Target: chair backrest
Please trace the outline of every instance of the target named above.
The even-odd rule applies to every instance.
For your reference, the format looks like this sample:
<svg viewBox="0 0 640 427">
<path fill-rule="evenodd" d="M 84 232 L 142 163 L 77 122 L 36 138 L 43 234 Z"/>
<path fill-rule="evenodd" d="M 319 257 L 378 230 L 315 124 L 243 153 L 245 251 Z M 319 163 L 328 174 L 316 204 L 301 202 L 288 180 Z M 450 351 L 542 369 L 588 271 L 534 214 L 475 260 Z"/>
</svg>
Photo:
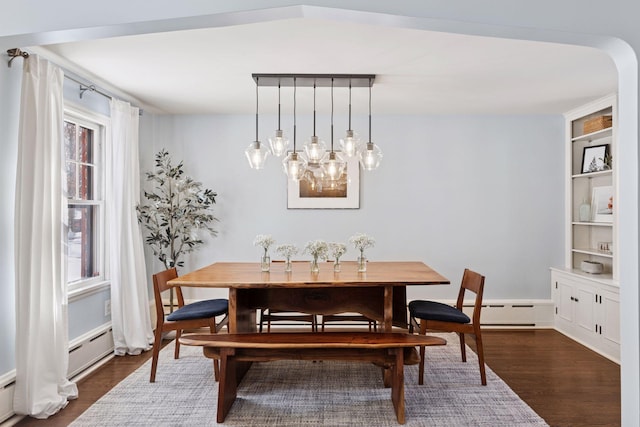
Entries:
<svg viewBox="0 0 640 427">
<path fill-rule="evenodd" d="M 460 289 L 458 296 L 456 307 L 462 311 L 463 307 L 465 291 L 468 290 L 475 293 L 476 295 L 472 320 L 473 324 L 479 323 L 482 304 L 484 285 L 485 277 L 474 271 L 465 268 Z"/>
<path fill-rule="evenodd" d="M 178 301 L 177 307 L 181 307 L 184 306 L 184 298 L 180 287 L 173 287 L 168 285 L 167 282 L 178 277 L 176 268 L 174 267 L 153 275 L 153 282 L 156 311 L 158 322 L 164 321 L 164 310 L 162 298 L 162 293 L 171 288 L 175 289 Z"/>
</svg>

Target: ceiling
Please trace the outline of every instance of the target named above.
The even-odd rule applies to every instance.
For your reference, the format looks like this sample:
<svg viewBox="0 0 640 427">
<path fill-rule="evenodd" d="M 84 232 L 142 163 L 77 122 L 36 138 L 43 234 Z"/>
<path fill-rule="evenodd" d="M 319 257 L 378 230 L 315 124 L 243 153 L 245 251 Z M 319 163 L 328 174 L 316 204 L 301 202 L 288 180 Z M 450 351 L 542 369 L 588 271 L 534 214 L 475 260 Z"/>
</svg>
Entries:
<svg viewBox="0 0 640 427">
<path fill-rule="evenodd" d="M 374 113 L 423 114 L 537 114 L 562 113 L 579 105 L 617 90 L 617 74 L 614 64 L 606 54 L 593 48 L 538 42 L 475 36 L 303 18 L 249 24 L 129 36 L 51 45 L 44 48 L 55 57 L 73 65 L 73 70 L 97 82 L 106 82 L 139 100 L 145 109 L 171 114 L 242 114 L 255 112 L 255 85 L 251 73 L 301 73 L 376 74 L 372 96 Z M 277 112 L 277 88 L 260 88 L 260 113 Z M 353 110 L 366 112 L 368 95 L 366 89 L 353 89 Z M 299 109 L 312 108 L 312 89 L 298 89 L 297 100 Z M 330 91 L 318 88 L 318 112 L 328 111 Z M 347 91 L 335 89 L 336 111 L 346 110 Z M 292 88 L 283 88 L 283 114 L 291 111 Z"/>
</svg>

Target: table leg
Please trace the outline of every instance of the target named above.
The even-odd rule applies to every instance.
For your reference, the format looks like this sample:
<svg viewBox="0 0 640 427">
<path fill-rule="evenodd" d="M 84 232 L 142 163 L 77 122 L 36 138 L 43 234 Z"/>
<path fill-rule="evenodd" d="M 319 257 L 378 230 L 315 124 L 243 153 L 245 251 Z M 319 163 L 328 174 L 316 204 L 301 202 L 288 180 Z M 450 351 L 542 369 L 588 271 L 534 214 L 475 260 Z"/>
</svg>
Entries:
<svg viewBox="0 0 640 427">
<path fill-rule="evenodd" d="M 402 348 L 392 349 L 395 354 L 395 364 L 391 370 L 392 380 L 391 397 L 396 414 L 398 423 L 403 424 L 405 423 L 405 409 L 404 386 L 404 352 Z"/>
<path fill-rule="evenodd" d="M 238 382 L 235 373 L 236 370 L 235 349 L 229 348 L 223 348 L 220 350 L 221 366 L 221 371 L 219 381 L 219 388 L 217 408 L 217 423 L 223 423 L 227 415 L 237 396 L 237 388 Z"/>
<path fill-rule="evenodd" d="M 393 320 L 393 286 L 384 286 L 383 324 L 381 326 L 383 332 L 392 332 Z M 383 371 L 383 382 L 385 387 L 388 388 L 392 386 L 392 373 L 390 368 L 384 368 Z"/>
<path fill-rule="evenodd" d="M 256 310 L 250 307 L 248 302 L 250 290 L 240 290 L 236 288 L 229 288 L 229 333 L 235 333 L 256 332 Z M 234 362 L 237 383 L 241 381 L 251 366 L 251 362 Z"/>
</svg>

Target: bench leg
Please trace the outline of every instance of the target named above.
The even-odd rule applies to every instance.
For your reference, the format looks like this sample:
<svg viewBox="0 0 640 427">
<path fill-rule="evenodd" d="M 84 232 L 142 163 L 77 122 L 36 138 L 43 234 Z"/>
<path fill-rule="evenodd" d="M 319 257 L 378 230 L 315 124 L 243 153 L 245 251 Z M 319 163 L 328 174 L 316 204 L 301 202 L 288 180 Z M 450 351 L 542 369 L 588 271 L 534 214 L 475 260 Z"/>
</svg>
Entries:
<svg viewBox="0 0 640 427">
<path fill-rule="evenodd" d="M 223 348 L 220 351 L 220 364 L 219 391 L 218 396 L 217 419 L 217 423 L 223 423 L 229 411 L 235 400 L 237 393 L 236 364 L 235 356 L 235 349 Z"/>
<path fill-rule="evenodd" d="M 392 381 L 391 388 L 391 397 L 397 418 L 398 423 L 403 424 L 405 423 L 405 408 L 404 385 L 404 376 L 403 372 L 404 364 L 404 350 L 400 347 L 395 349 L 391 350 L 395 355 L 395 362 L 391 370 Z"/>
</svg>

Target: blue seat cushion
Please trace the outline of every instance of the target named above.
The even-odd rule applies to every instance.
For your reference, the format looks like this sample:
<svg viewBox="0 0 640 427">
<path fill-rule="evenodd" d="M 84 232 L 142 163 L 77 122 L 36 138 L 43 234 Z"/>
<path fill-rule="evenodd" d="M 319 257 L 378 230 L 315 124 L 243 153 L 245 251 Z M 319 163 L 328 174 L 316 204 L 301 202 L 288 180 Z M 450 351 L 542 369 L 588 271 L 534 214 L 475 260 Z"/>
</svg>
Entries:
<svg viewBox="0 0 640 427">
<path fill-rule="evenodd" d="M 465 314 L 456 308 L 442 303 L 432 301 L 414 300 L 409 303 L 409 309 L 411 316 L 421 319 L 430 320 L 435 320 L 449 322 L 462 323 L 460 324 L 470 323 L 470 318 Z"/>
<path fill-rule="evenodd" d="M 204 319 L 226 314 L 228 311 L 228 299 L 212 299 L 210 300 L 204 300 L 185 305 L 168 315 L 166 319 L 169 321 L 175 321 L 199 319 Z"/>
</svg>

